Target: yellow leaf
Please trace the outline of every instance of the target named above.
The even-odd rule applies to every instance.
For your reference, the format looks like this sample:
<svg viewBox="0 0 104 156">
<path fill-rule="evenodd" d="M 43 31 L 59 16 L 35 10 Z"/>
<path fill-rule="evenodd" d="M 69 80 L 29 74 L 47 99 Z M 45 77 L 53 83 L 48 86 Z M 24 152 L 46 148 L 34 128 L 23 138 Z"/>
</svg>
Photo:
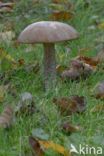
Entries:
<svg viewBox="0 0 104 156">
<path fill-rule="evenodd" d="M 42 148 L 49 149 L 50 148 L 59 153 L 65 156 L 71 156 L 71 154 L 69 150 L 67 150 L 62 146 L 58 144 L 56 144 L 52 141 L 44 141 L 38 140 L 39 144 L 42 146 L 44 147 Z"/>
</svg>

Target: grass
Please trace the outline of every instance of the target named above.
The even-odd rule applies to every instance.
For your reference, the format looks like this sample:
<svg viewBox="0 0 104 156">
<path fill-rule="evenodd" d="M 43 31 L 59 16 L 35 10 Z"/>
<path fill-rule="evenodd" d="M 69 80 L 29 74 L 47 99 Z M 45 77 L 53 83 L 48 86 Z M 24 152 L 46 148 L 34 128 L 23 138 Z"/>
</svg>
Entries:
<svg viewBox="0 0 104 156">
<path fill-rule="evenodd" d="M 15 119 L 13 126 L 8 130 L 0 129 L 0 156 L 30 156 L 30 149 L 27 136 L 31 136 L 32 129 L 41 127 L 43 129 L 49 134 L 51 140 L 55 142 L 63 145 L 68 148 L 70 147 L 70 143 L 72 143 L 77 147 L 79 143 L 84 144 L 96 146 L 102 146 L 101 139 L 98 143 L 100 136 L 104 136 L 104 116 L 102 113 L 98 112 L 94 114 L 90 112 L 91 108 L 98 104 L 104 104 L 104 101 L 97 100 L 91 96 L 91 90 L 95 85 L 98 81 L 104 80 L 104 74 L 99 71 L 90 76 L 87 80 L 78 82 L 68 82 L 64 83 L 58 77 L 58 82 L 56 87 L 54 91 L 44 92 L 42 83 L 43 79 L 42 70 L 43 47 L 40 45 L 34 45 L 31 50 L 31 52 L 25 52 L 29 45 L 22 45 L 15 47 L 11 44 L 0 44 L 1 48 L 2 47 L 13 57 L 17 60 L 23 58 L 26 63 L 37 61 L 39 62 L 41 69 L 39 73 L 32 73 L 34 72 L 27 73 L 22 69 L 14 71 L 9 78 L 9 83 L 12 83 L 15 87 L 17 91 L 16 99 L 7 92 L 4 102 L 0 104 L 0 110 L 2 111 L 5 105 L 8 104 L 12 105 L 14 108 L 17 104 L 19 99 L 19 95 L 24 92 L 29 92 L 33 95 L 36 106 L 38 107 L 40 111 L 30 116 L 25 117 L 22 115 Z M 57 44 L 56 47 L 57 64 L 68 65 L 71 58 L 77 56 L 79 49 L 84 48 L 90 48 L 89 52 L 85 53 L 86 56 L 95 56 L 97 52 L 96 47 L 97 46 L 95 40 L 100 37 L 99 33 L 100 34 L 104 35 L 103 31 L 97 28 L 94 30 L 88 30 L 89 26 L 95 24 L 91 18 L 94 14 L 99 16 L 99 21 L 103 21 L 103 0 L 98 1 L 96 0 L 91 2 L 90 6 L 87 8 L 84 7 L 84 1 L 80 0 L 77 1 L 73 0 L 75 7 L 75 17 L 68 21 L 64 21 L 74 26 L 80 34 L 80 39 L 70 42 Z M 20 0 L 17 4 L 12 14 L 3 14 L 4 18 L 0 19 L 3 25 L 8 22 L 11 22 L 15 25 L 14 30 L 16 33 L 16 38 L 25 26 L 33 22 L 43 20 L 47 20 L 47 16 L 44 16 L 44 7 L 40 6 L 40 8 L 36 6 L 32 6 L 30 1 Z M 81 115 L 76 114 L 71 116 L 64 116 L 60 115 L 60 111 L 52 102 L 52 98 L 56 96 L 59 97 L 74 95 L 74 94 L 85 96 L 87 101 L 87 109 L 85 113 Z M 71 136 L 65 135 L 59 127 L 61 121 L 68 121 L 76 125 L 80 125 L 84 128 L 81 132 L 74 134 L 74 132 Z M 66 53 L 66 47 L 71 47 L 71 53 Z M 56 155 L 55 153 L 53 154 L 51 150 L 47 155 L 50 156 Z M 5 84 L 5 79 L 0 80 L 0 84 Z M 98 137 L 97 141 L 93 141 L 93 136 L 94 138 Z M 20 144 L 20 139 L 22 139 L 22 144 Z M 41 8 L 43 9 L 43 13 L 41 12 Z M 104 155 L 104 148 L 103 152 L 102 156 Z M 104 140 L 103 142 L 103 148 L 104 146 Z M 35 7 L 37 9 L 34 11 Z"/>
</svg>

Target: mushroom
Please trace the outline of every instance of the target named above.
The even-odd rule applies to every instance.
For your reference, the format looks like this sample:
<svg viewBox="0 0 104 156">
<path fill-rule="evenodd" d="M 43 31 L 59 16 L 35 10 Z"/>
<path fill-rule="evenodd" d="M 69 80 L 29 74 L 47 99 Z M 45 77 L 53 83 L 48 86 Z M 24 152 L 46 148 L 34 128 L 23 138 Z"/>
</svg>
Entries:
<svg viewBox="0 0 104 156">
<path fill-rule="evenodd" d="M 39 43 L 43 43 L 44 49 L 44 70 L 45 88 L 46 90 L 55 85 L 56 81 L 56 67 L 55 50 L 55 44 L 56 42 L 60 42 L 74 39 L 78 37 L 78 33 L 77 32 L 73 27 L 68 25 L 68 24 L 63 23 L 54 21 L 40 21 L 42 22 L 38 22 L 31 24 L 24 29 L 19 36 L 18 41 L 20 43 L 26 43 L 30 44 Z"/>
</svg>

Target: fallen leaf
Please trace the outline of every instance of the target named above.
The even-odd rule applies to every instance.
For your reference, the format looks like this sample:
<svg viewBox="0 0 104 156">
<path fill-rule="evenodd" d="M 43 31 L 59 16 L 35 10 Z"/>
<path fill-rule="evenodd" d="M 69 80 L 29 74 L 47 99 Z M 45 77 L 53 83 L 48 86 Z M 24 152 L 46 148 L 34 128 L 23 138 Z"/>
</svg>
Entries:
<svg viewBox="0 0 104 156">
<path fill-rule="evenodd" d="M 33 155 L 33 156 L 37 155 L 35 156 L 43 156 L 45 152 L 45 150 L 50 149 L 54 150 L 54 151 L 59 153 L 63 155 L 64 156 L 71 156 L 71 154 L 69 150 L 67 150 L 62 146 L 58 144 L 56 144 L 52 141 L 45 141 L 36 139 L 33 137 L 29 137 L 29 141 L 31 146 L 33 150 L 33 153 L 36 155 Z"/>
<path fill-rule="evenodd" d="M 8 7 L 13 8 L 14 4 L 15 3 L 9 2 L 6 3 L 0 2 L 0 8 L 3 7 Z"/>
<path fill-rule="evenodd" d="M 47 149 L 51 149 L 63 155 L 64 156 L 71 156 L 71 154 L 69 150 L 67 150 L 62 146 L 58 144 L 56 144 L 52 141 L 46 141 L 38 140 L 39 144 L 44 148 Z"/>
<path fill-rule="evenodd" d="M 11 106 L 6 106 L 3 112 L 0 116 L 0 127 L 5 128 L 9 128 L 11 126 L 13 119 L 13 108 L 12 110 Z"/>
<path fill-rule="evenodd" d="M 71 124 L 67 122 L 68 123 L 64 123 L 60 126 L 62 126 L 62 130 L 66 133 L 71 133 L 81 131 L 83 129 L 79 126 L 76 126 Z"/>
<path fill-rule="evenodd" d="M 41 147 L 41 146 L 38 141 L 34 138 L 30 136 L 29 139 L 29 143 L 32 148 L 33 156 L 44 156 L 44 152 L 42 148 Z"/>
<path fill-rule="evenodd" d="M 81 113 L 85 111 L 86 109 L 86 102 L 85 97 L 81 96 L 79 96 L 75 95 L 75 96 L 68 97 L 56 98 L 53 99 L 53 103 L 54 103 L 58 106 L 59 106 L 61 112 L 63 115 L 63 113 L 67 115 L 70 115 L 74 113 Z"/>
<path fill-rule="evenodd" d="M 68 79 L 72 80 L 76 80 L 80 79 L 82 72 L 83 74 L 84 65 L 83 67 L 83 62 L 77 60 L 73 60 L 71 61 L 71 65 L 70 69 L 63 71 L 61 75 L 62 79 L 67 79 L 68 81 Z"/>
<path fill-rule="evenodd" d="M 75 59 L 77 59 L 84 62 L 85 63 L 93 67 L 94 68 L 98 65 L 99 61 L 95 60 L 95 58 L 92 58 L 84 56 L 79 56 Z"/>
<path fill-rule="evenodd" d="M 96 97 L 98 99 L 104 99 L 104 81 L 97 83 L 96 85 L 92 90 L 92 92 L 95 98 Z"/>
<path fill-rule="evenodd" d="M 63 80 L 80 80 L 80 78 L 85 79 L 86 78 L 93 73 L 94 70 L 93 69 L 91 65 L 87 64 L 80 60 L 76 59 L 75 59 L 71 61 L 71 66 L 69 70 L 66 70 L 62 72 L 61 76 Z"/>
<path fill-rule="evenodd" d="M 73 69 L 63 71 L 61 74 L 62 79 L 65 80 L 70 80 L 68 79 L 72 80 L 76 80 L 80 79 L 80 75 L 81 76 L 79 72 L 78 71 L 78 70 L 71 68 Z"/>
<path fill-rule="evenodd" d="M 12 12 L 14 5 L 15 4 L 10 2 L 6 3 L 0 2 L 0 12 L 3 13 L 8 12 Z"/>
<path fill-rule="evenodd" d="M 88 63 L 82 61 L 82 60 L 75 59 L 71 61 L 71 67 L 75 70 L 77 70 L 80 74 L 81 78 L 86 78 L 90 75 L 91 75 L 94 70 L 92 66 L 90 64 L 86 64 Z"/>
<path fill-rule="evenodd" d="M 0 13 L 12 12 L 12 9 L 9 7 L 4 7 L 0 8 Z"/>
</svg>

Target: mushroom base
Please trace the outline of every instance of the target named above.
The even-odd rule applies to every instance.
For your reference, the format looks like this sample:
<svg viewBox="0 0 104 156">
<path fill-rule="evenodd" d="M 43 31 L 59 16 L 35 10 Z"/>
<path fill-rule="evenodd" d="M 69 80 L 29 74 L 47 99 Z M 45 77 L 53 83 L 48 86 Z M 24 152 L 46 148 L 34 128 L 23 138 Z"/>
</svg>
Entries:
<svg viewBox="0 0 104 156">
<path fill-rule="evenodd" d="M 46 90 L 49 89 L 53 88 L 55 86 L 56 82 L 56 66 L 55 51 L 55 47 L 53 43 L 45 43 L 44 46 L 44 74 L 45 82 L 44 80 L 45 84 L 45 88 Z"/>
</svg>

